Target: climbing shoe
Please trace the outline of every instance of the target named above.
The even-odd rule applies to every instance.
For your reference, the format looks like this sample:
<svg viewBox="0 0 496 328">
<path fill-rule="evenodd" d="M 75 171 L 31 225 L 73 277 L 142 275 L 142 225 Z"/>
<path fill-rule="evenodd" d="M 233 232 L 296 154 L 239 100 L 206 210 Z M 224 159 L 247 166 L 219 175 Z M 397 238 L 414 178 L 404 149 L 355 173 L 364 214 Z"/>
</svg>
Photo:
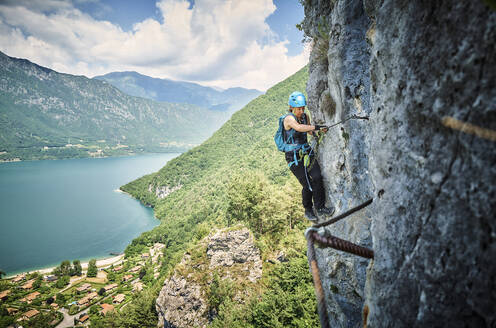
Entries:
<svg viewBox="0 0 496 328">
<path fill-rule="evenodd" d="M 334 213 L 335 209 L 332 205 L 331 207 L 324 207 L 317 209 L 317 214 L 319 217 L 322 216 L 330 216 Z"/>
<path fill-rule="evenodd" d="M 313 221 L 317 221 L 318 219 L 315 215 L 312 209 L 305 209 L 305 216 L 308 220 Z"/>
</svg>

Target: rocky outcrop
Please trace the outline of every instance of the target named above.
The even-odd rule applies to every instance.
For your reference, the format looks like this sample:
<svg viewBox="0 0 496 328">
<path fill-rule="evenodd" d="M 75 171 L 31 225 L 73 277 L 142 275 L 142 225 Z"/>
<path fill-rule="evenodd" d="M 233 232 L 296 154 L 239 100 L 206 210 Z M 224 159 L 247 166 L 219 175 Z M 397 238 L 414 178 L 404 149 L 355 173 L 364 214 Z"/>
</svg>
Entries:
<svg viewBox="0 0 496 328">
<path fill-rule="evenodd" d="M 262 277 L 262 262 L 260 252 L 253 243 L 253 238 L 247 228 L 238 230 L 228 231 L 218 231 L 201 242 L 191 253 L 196 252 L 194 256 L 190 254 L 185 255 L 172 277 L 166 280 L 156 302 L 156 308 L 159 318 L 158 327 L 180 328 L 185 327 L 206 327 L 209 321 L 208 300 L 209 286 L 212 281 L 214 272 L 222 279 L 228 279 L 235 284 L 247 281 L 253 283 Z M 243 295 L 234 295 L 234 301 L 243 301 Z"/>
<path fill-rule="evenodd" d="M 224 267 L 231 267 L 235 264 L 246 264 L 242 269 L 248 274 L 247 279 L 252 282 L 256 282 L 262 275 L 262 264 L 261 255 L 259 249 L 253 244 L 253 240 L 248 229 L 243 229 L 243 230 L 227 232 L 220 231 L 211 237 L 207 249 L 207 256 L 210 260 L 209 268 Z"/>
<path fill-rule="evenodd" d="M 172 187 L 168 186 L 158 186 L 154 187 L 151 183 L 148 187 L 148 191 L 155 194 L 155 195 L 158 199 L 162 199 L 166 197 L 173 192 L 178 190 L 181 189 L 182 185 L 180 184 L 176 186 Z"/>
<path fill-rule="evenodd" d="M 354 216 L 327 229 L 334 235 L 374 249 L 375 259 L 368 261 L 333 250 L 323 249 L 317 252 L 332 327 L 361 327 L 363 320 L 370 327 L 493 327 L 496 323 L 494 308 L 496 301 L 496 264 L 490 260 L 496 257 L 496 186 L 496 151 L 494 140 L 488 138 L 496 127 L 496 13 L 482 1 L 456 2 L 421 2 L 381 0 L 339 0 L 335 1 L 309 0 L 305 2 L 304 30 L 315 41 L 310 61 L 310 76 L 307 88 L 310 111 L 317 122 L 335 123 L 353 114 L 369 115 L 370 121 L 351 120 L 329 132 L 320 148 L 319 157 L 325 178 L 329 201 L 341 212 L 371 197 L 373 204 Z M 364 309 L 368 316 L 361 317 Z"/>
<path fill-rule="evenodd" d="M 159 315 L 159 320 L 158 327 L 191 327 L 196 326 L 201 327 L 205 327 L 207 322 L 201 315 L 207 311 L 207 305 L 200 285 L 190 283 L 185 277 L 176 274 L 166 281 L 162 289 L 156 302 L 156 308 Z"/>
</svg>

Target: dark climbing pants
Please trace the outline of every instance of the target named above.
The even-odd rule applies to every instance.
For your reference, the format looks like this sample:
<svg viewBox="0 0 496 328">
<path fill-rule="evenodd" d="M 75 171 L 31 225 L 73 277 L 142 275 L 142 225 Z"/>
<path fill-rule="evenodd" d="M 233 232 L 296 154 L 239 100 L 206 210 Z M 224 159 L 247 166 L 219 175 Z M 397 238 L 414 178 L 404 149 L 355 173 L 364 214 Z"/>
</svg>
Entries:
<svg viewBox="0 0 496 328">
<path fill-rule="evenodd" d="M 291 171 L 296 177 L 302 186 L 302 202 L 305 209 L 312 209 L 312 203 L 316 209 L 321 208 L 325 206 L 325 192 L 320 167 L 317 161 L 315 160 L 311 170 L 307 172 L 309 182 L 313 191 L 311 191 L 308 185 L 307 180 L 305 176 L 305 168 L 303 164 L 303 160 L 298 161 L 298 165 L 293 164 L 290 168 Z M 286 155 L 286 160 L 288 164 L 294 160 L 294 154 L 287 152 Z"/>
</svg>

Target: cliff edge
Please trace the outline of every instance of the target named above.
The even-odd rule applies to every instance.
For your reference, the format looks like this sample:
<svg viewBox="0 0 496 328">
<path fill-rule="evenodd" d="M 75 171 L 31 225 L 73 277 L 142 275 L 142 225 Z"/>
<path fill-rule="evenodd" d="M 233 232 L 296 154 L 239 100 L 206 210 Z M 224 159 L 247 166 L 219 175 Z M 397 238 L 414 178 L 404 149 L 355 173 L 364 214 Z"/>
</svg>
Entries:
<svg viewBox="0 0 496 328">
<path fill-rule="evenodd" d="M 420 2 L 380 0 L 306 0 L 302 27 L 313 44 L 307 89 L 312 116 L 317 123 L 335 123 L 353 114 L 369 115 L 369 121 L 351 120 L 329 131 L 319 149 L 319 157 L 326 183 L 328 201 L 335 205 L 339 214 L 373 196 L 374 202 L 363 211 L 328 228 L 333 235 L 374 249 L 375 259 L 369 261 L 334 250 L 320 249 L 317 254 L 326 297 L 328 314 L 333 327 L 422 327 L 495 327 L 496 281 L 496 219 L 496 200 L 495 196 L 496 164 L 496 13 L 488 1 L 448 2 Z"/>
</svg>

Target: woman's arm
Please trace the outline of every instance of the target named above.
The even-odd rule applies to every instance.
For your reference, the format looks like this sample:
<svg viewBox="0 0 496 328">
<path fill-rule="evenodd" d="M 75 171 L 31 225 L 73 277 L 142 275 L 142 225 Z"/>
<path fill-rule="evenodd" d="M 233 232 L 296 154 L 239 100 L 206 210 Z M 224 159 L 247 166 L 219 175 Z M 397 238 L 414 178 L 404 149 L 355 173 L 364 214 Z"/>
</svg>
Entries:
<svg viewBox="0 0 496 328">
<path fill-rule="evenodd" d="M 288 115 L 284 120 L 284 126 L 286 130 L 293 129 L 299 132 L 310 132 L 315 130 L 315 126 L 311 125 L 299 124 L 296 120 L 292 115 Z"/>
</svg>

